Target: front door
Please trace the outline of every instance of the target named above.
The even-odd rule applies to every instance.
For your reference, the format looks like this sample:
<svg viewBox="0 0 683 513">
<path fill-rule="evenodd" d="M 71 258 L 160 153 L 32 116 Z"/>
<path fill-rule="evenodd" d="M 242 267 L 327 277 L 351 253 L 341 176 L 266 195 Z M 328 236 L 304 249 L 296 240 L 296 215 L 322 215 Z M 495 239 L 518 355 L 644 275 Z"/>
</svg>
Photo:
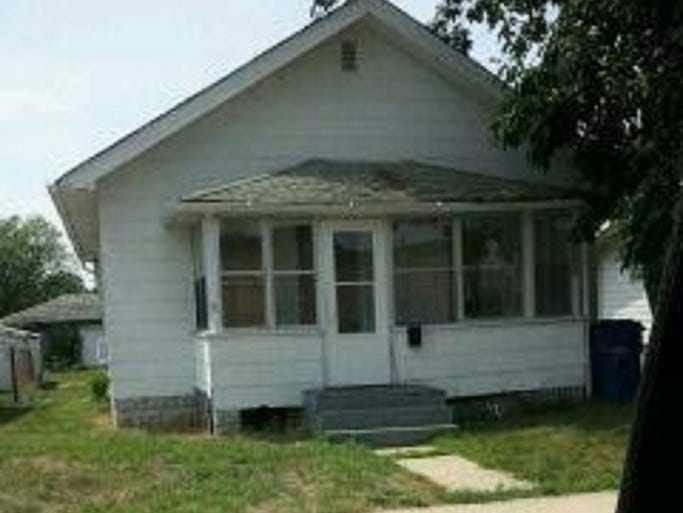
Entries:
<svg viewBox="0 0 683 513">
<path fill-rule="evenodd" d="M 322 239 L 327 275 L 325 291 L 326 301 L 326 334 L 325 341 L 326 381 L 328 386 L 387 384 L 391 379 L 389 330 L 387 321 L 386 246 L 383 242 L 381 224 L 377 222 L 364 222 L 349 221 L 326 223 Z"/>
</svg>

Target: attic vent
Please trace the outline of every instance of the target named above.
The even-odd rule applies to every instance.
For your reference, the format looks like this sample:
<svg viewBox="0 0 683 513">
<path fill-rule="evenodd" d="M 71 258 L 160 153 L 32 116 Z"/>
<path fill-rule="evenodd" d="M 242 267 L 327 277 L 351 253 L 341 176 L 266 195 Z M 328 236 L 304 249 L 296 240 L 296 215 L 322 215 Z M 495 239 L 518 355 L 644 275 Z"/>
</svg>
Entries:
<svg viewBox="0 0 683 513">
<path fill-rule="evenodd" d="M 357 71 L 358 67 L 358 43 L 355 41 L 344 41 L 341 45 L 341 63 L 342 71 L 346 72 L 350 72 Z"/>
</svg>

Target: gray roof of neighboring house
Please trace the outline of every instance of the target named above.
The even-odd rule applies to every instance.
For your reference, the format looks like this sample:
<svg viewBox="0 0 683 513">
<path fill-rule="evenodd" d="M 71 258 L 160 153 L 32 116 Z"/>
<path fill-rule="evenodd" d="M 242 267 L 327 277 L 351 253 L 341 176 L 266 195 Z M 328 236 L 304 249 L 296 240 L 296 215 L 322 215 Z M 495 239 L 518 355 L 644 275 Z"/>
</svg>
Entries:
<svg viewBox="0 0 683 513">
<path fill-rule="evenodd" d="M 524 202 L 576 198 L 571 190 L 562 188 L 468 172 L 411 161 L 391 162 L 354 162 L 319 160 L 309 160 L 291 168 L 265 175 L 236 181 L 219 188 L 192 194 L 181 199 L 183 203 L 217 203 L 239 207 L 273 207 L 289 205 L 305 205 L 392 204 L 408 205 L 413 204 L 499 202 Z"/>
<path fill-rule="evenodd" d="M 98 323 L 102 321 L 102 307 L 99 295 L 94 293 L 83 293 L 79 294 L 66 294 L 41 304 L 36 305 L 24 310 L 10 315 L 0 320 L 2 324 L 12 327 L 21 328 L 63 323 Z"/>
</svg>

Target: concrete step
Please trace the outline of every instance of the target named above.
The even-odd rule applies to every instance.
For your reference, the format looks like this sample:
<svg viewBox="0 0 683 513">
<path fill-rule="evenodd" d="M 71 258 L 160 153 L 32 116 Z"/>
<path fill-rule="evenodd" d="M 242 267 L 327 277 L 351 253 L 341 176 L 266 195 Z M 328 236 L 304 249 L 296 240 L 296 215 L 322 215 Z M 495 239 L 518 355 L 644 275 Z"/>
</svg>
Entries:
<svg viewBox="0 0 683 513">
<path fill-rule="evenodd" d="M 341 441 L 353 441 L 375 447 L 393 447 L 417 445 L 425 443 L 435 436 L 454 430 L 456 426 L 452 424 L 442 424 L 440 425 L 431 425 L 407 427 L 395 427 L 393 426 L 370 429 L 361 429 L 333 430 L 325 431 L 325 435 L 332 440 Z"/>
<path fill-rule="evenodd" d="M 324 434 L 332 439 L 343 440 L 351 439 L 377 446 L 409 445 L 422 443 L 445 429 L 453 429 L 451 409 L 447 406 L 445 391 L 418 385 L 388 385 L 386 386 L 361 386 L 330 388 L 309 391 L 304 394 L 305 413 L 308 426 L 312 431 Z"/>
<path fill-rule="evenodd" d="M 315 417 L 316 426 L 318 430 L 371 429 L 388 426 L 397 427 L 411 427 L 415 426 L 448 424 L 452 422 L 451 410 L 443 403 L 436 405 L 425 405 L 420 404 L 413 406 L 389 407 L 354 409 L 343 409 L 339 410 L 325 409 L 320 410 Z"/>
<path fill-rule="evenodd" d="M 418 404 L 426 406 L 443 404 L 445 400 L 445 392 L 429 387 L 414 385 L 395 385 L 391 386 L 369 386 L 341 387 L 307 391 L 304 395 L 304 402 L 306 406 L 314 410 L 331 409 L 335 410 L 348 409 L 356 410 L 365 408 L 380 407 L 414 406 Z"/>
</svg>

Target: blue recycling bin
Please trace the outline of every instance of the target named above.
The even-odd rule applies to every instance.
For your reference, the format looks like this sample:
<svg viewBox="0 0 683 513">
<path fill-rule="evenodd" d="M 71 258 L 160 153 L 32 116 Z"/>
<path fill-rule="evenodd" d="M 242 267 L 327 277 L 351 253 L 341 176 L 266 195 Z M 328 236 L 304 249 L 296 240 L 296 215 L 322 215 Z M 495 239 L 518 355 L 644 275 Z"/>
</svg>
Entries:
<svg viewBox="0 0 683 513">
<path fill-rule="evenodd" d="M 593 392 L 594 397 L 611 402 L 623 403 L 633 401 L 636 397 L 641 377 L 641 355 L 643 347 L 642 334 L 643 328 L 640 323 L 629 320 L 604 320 L 594 323 L 591 327 L 590 345 Z"/>
</svg>

